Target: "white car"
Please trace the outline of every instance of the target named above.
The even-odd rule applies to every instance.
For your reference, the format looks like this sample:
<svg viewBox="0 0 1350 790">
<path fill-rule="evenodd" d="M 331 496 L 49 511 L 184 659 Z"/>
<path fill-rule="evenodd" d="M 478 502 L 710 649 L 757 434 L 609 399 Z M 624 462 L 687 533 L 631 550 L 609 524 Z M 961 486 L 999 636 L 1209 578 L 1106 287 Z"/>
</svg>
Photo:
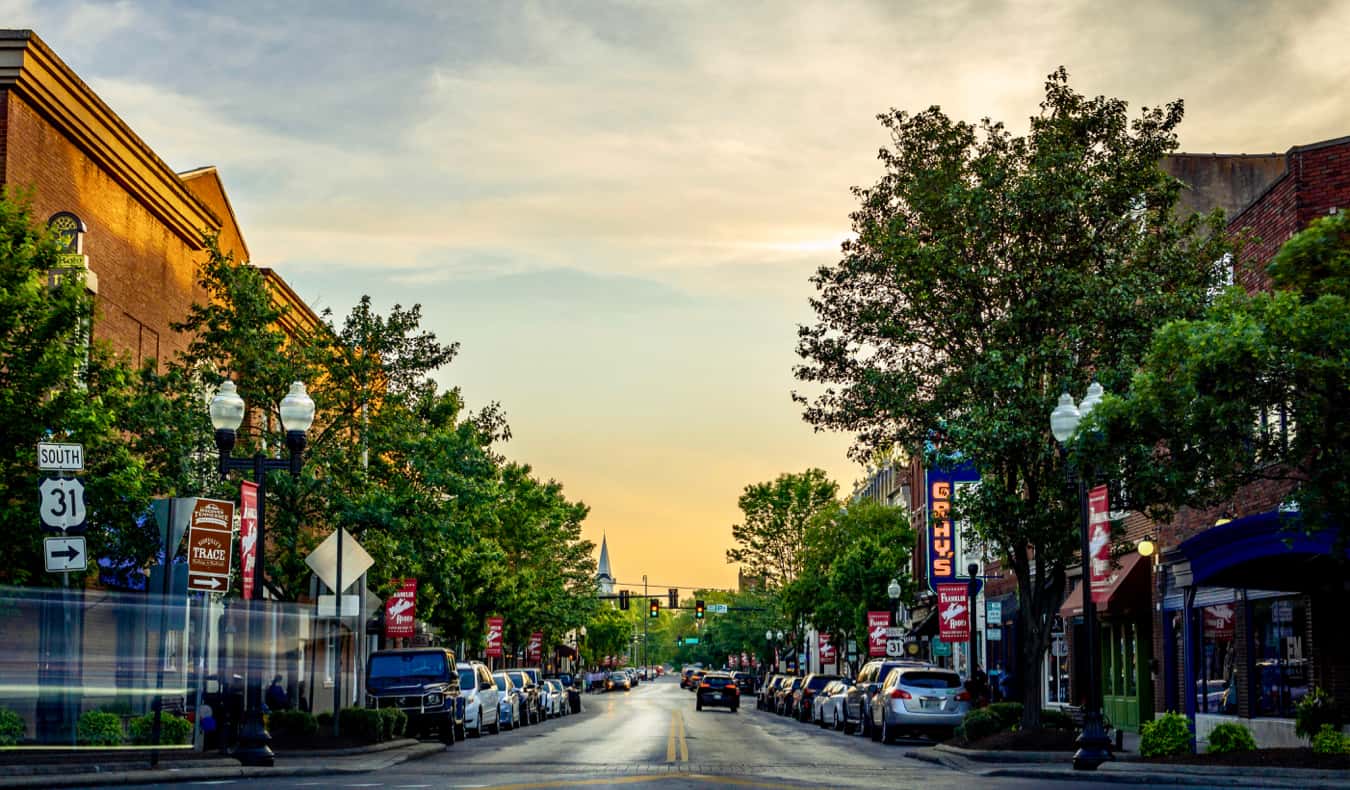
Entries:
<svg viewBox="0 0 1350 790">
<path fill-rule="evenodd" d="M 847 698 L 847 692 L 852 684 L 845 680 L 837 680 L 827 685 L 813 701 L 813 710 L 814 720 L 822 727 L 828 727 L 834 729 L 843 729 L 842 724 L 848 719 L 844 709 Z"/>
<path fill-rule="evenodd" d="M 566 693 L 559 681 L 546 678 L 541 685 L 541 706 L 547 719 L 561 716 L 570 711 L 570 707 L 567 703 Z"/>
<path fill-rule="evenodd" d="M 499 733 L 501 728 L 501 694 L 490 672 L 484 664 L 477 662 L 458 662 L 457 667 L 461 695 L 465 702 L 464 729 L 467 734 L 474 737 L 480 737 L 486 732 Z"/>
</svg>

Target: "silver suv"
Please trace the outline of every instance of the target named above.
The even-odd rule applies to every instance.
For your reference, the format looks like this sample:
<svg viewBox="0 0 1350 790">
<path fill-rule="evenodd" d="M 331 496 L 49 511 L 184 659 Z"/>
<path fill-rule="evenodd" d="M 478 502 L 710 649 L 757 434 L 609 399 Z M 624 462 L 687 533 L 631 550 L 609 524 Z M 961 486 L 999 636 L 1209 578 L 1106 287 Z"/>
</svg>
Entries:
<svg viewBox="0 0 1350 790">
<path fill-rule="evenodd" d="M 960 677 L 955 671 L 934 667 L 896 667 L 886 678 L 879 692 L 873 697 L 871 709 L 871 738 L 892 744 L 903 730 L 942 738 L 949 737 L 970 709 L 971 696 L 964 688 Z"/>
<path fill-rule="evenodd" d="M 463 728 L 468 735 L 480 737 L 486 732 L 496 734 L 501 731 L 500 708 L 501 694 L 488 668 L 479 661 L 457 663 L 461 694 L 465 701 L 465 711 Z"/>
</svg>

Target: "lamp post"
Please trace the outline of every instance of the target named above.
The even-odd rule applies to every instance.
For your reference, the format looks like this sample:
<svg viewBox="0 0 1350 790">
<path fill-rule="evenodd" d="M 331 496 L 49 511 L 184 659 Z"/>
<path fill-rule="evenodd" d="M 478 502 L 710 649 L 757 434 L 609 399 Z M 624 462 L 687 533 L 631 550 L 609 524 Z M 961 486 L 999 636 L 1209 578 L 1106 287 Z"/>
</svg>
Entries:
<svg viewBox="0 0 1350 790">
<path fill-rule="evenodd" d="M 892 626 L 899 626 L 900 615 L 899 610 L 902 588 L 897 579 L 893 578 L 888 585 L 887 592 L 892 604 L 891 610 Z"/>
<path fill-rule="evenodd" d="M 226 478 L 231 471 L 251 472 L 253 482 L 257 485 L 256 552 L 253 586 L 258 597 L 263 596 L 265 576 L 264 569 L 266 489 L 267 473 L 276 470 L 285 470 L 298 476 L 302 465 L 307 431 L 313 422 L 315 407 L 302 382 L 296 381 L 278 406 L 289 452 L 289 459 L 271 459 L 259 452 L 250 458 L 232 458 L 231 453 L 236 441 L 236 433 L 245 415 L 245 403 L 238 394 L 233 381 L 226 379 L 208 405 L 219 455 L 219 473 Z M 256 663 L 256 668 L 247 669 L 247 692 L 245 717 L 234 756 L 243 764 L 271 766 L 275 762 L 262 712 L 263 666 L 259 658 L 249 655 L 250 663 Z M 248 606 L 248 651 L 260 650 L 263 643 L 262 620 L 253 610 L 255 606 L 251 601 Z"/>
<path fill-rule="evenodd" d="M 981 663 L 978 659 L 978 638 L 976 626 L 977 622 L 976 608 L 979 589 L 979 565 L 975 563 L 969 563 L 967 568 L 968 574 L 968 591 L 969 611 L 968 615 L 969 627 L 969 662 L 968 676 L 973 680 Z"/>
<path fill-rule="evenodd" d="M 1089 519 L 1088 486 L 1093 474 L 1088 468 L 1071 470 L 1067 473 L 1077 482 L 1081 517 L 1080 554 L 1082 570 L 1081 584 L 1088 673 L 1088 684 L 1083 721 L 1083 729 L 1076 742 L 1078 747 L 1073 759 L 1073 767 L 1077 770 L 1094 770 L 1103 762 L 1111 758 L 1109 740 L 1104 732 L 1101 709 L 1102 704 L 1099 665 L 1099 639 L 1096 608 L 1091 593 L 1091 562 L 1089 544 Z M 1075 407 L 1071 396 L 1066 392 L 1060 396 L 1059 403 L 1050 415 L 1052 433 L 1061 448 L 1076 434 L 1080 422 L 1100 401 L 1105 392 L 1100 384 L 1093 381 L 1080 405 Z"/>
</svg>

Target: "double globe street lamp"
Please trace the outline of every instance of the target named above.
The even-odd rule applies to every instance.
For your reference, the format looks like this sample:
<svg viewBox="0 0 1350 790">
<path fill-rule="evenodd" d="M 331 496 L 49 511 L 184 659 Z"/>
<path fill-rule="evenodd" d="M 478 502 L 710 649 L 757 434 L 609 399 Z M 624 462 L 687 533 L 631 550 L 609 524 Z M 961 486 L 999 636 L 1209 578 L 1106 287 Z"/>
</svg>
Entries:
<svg viewBox="0 0 1350 790">
<path fill-rule="evenodd" d="M 1076 471 L 1066 466 L 1068 476 L 1077 483 L 1081 517 L 1080 553 L 1082 572 L 1081 585 L 1088 674 L 1086 704 L 1083 716 L 1083 729 L 1076 743 L 1078 747 L 1073 759 L 1073 767 L 1077 770 L 1095 770 L 1102 762 L 1111 759 L 1110 742 L 1105 733 L 1102 717 L 1102 692 L 1099 665 L 1099 637 L 1096 608 L 1091 592 L 1090 517 L 1088 499 L 1088 486 L 1093 477 L 1091 470 L 1084 465 Z M 1076 435 L 1080 423 L 1100 402 L 1106 391 L 1094 380 L 1081 403 L 1076 407 L 1067 391 L 1060 396 L 1059 403 L 1050 415 L 1052 433 L 1063 453 L 1066 444 Z"/>
<path fill-rule="evenodd" d="M 231 454 L 246 411 L 245 403 L 237 392 L 234 382 L 227 379 L 221 384 L 208 407 L 219 455 L 218 469 L 222 477 L 227 477 L 231 471 L 250 472 L 257 487 L 253 588 L 257 597 L 263 596 L 265 577 L 264 569 L 266 489 L 267 473 L 284 470 L 296 476 L 300 475 L 307 438 L 306 433 L 313 423 L 315 407 L 302 382 L 294 382 L 278 408 L 289 454 L 289 459 L 275 459 L 258 452 L 250 458 L 232 458 Z M 246 711 L 235 756 L 244 765 L 273 766 L 274 755 L 269 746 L 270 736 L 266 731 L 262 708 L 264 676 L 263 662 L 252 651 L 260 651 L 264 641 L 263 618 L 254 614 L 251 601 L 248 605 L 249 663 L 256 666 L 247 668 L 247 690 Z"/>
</svg>

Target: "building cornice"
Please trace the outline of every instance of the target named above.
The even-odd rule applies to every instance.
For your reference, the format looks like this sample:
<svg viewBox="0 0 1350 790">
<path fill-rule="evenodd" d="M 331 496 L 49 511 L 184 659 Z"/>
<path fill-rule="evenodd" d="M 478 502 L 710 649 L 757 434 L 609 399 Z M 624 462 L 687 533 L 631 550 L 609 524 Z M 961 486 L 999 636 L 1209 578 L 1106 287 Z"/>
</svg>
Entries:
<svg viewBox="0 0 1350 790">
<path fill-rule="evenodd" d="M 0 30 L 0 90 L 10 90 L 25 100 L 140 201 L 193 249 L 203 249 L 202 232 L 219 229 L 221 221 L 187 188 L 176 174 L 33 32 L 25 30 Z"/>
</svg>

